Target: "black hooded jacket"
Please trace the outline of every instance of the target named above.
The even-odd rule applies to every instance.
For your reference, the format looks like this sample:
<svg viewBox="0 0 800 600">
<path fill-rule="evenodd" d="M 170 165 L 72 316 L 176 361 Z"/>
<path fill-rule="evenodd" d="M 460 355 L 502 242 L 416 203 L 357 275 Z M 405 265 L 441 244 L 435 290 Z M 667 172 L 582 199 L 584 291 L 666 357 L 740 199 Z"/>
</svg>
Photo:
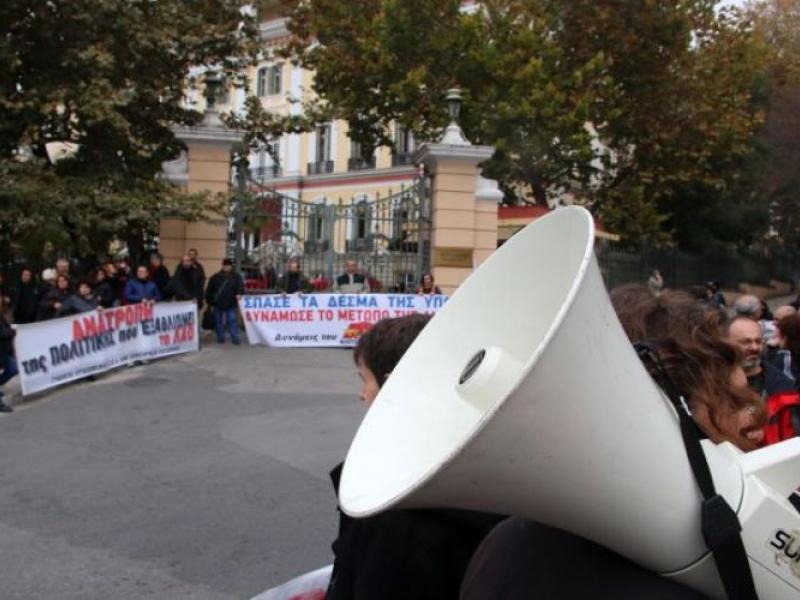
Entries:
<svg viewBox="0 0 800 600">
<path fill-rule="evenodd" d="M 335 557 L 332 576 L 325 600 L 439 600 L 458 599 L 462 578 L 473 553 L 490 529 L 503 518 L 492 514 L 458 510 L 391 510 L 373 517 L 354 519 L 340 512 L 339 534 L 332 546 Z M 341 463 L 330 474 L 337 493 L 342 467 Z"/>
</svg>

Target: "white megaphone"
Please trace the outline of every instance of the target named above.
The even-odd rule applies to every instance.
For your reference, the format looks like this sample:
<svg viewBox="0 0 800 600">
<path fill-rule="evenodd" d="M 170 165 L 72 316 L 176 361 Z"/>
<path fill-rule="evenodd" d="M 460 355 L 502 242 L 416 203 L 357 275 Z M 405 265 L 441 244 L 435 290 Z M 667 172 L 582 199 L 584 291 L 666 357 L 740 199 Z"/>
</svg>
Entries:
<svg viewBox="0 0 800 600">
<path fill-rule="evenodd" d="M 561 528 L 596 542 L 652 570 L 716 598 L 726 598 L 717 570 L 700 530 L 700 494 L 687 460 L 675 410 L 645 370 L 615 315 L 593 253 L 594 227 L 590 214 L 582 208 L 568 206 L 536 221 L 499 248 L 462 286 L 422 332 L 392 373 L 355 435 L 345 463 L 340 488 L 340 505 L 350 516 L 368 516 L 390 508 L 454 507 L 513 515 Z M 736 513 L 743 526 L 742 538 L 760 599 L 797 599 L 800 592 L 800 512 L 786 499 L 800 486 L 800 438 L 744 455 L 730 444 L 702 443 L 717 489 Z"/>
</svg>

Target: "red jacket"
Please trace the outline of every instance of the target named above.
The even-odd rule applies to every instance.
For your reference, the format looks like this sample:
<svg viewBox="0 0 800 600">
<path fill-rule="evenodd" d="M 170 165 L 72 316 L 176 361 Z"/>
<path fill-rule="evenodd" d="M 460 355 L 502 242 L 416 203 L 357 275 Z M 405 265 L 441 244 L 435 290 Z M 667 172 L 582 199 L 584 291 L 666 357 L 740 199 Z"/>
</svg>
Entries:
<svg viewBox="0 0 800 600">
<path fill-rule="evenodd" d="M 794 382 L 790 379 L 779 369 L 767 361 L 762 361 L 763 375 L 763 389 L 758 390 L 764 399 L 768 417 L 768 421 L 764 431 L 764 445 L 770 445 L 800 435 L 800 399 Z"/>
</svg>

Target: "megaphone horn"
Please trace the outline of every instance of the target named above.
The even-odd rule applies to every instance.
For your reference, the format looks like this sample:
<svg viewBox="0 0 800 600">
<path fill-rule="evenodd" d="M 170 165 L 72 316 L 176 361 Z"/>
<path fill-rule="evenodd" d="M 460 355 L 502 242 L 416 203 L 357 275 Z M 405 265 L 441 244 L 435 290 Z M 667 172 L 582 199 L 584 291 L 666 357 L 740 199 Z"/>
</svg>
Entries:
<svg viewBox="0 0 800 600">
<path fill-rule="evenodd" d="M 594 541 L 660 574 L 670 574 L 713 596 L 724 597 L 700 527 L 700 494 L 687 462 L 675 412 L 642 365 L 614 313 L 593 251 L 594 224 L 587 210 L 568 206 L 536 221 L 508 241 L 468 278 L 445 306 L 426 327 L 387 380 L 356 434 L 345 462 L 340 489 L 340 506 L 351 516 L 368 516 L 390 508 L 452 507 L 519 516 L 558 527 Z M 743 505 L 743 480 L 737 452 L 728 444 L 703 446 L 719 492 L 736 511 Z"/>
</svg>

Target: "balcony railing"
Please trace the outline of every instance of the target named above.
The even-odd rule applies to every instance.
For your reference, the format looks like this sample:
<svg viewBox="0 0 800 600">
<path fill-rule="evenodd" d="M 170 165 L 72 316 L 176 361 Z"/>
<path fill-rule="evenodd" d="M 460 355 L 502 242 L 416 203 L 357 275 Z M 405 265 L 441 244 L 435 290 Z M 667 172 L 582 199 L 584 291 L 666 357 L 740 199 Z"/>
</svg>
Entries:
<svg viewBox="0 0 800 600">
<path fill-rule="evenodd" d="M 334 161 L 329 160 L 325 161 L 308 162 L 308 175 L 312 175 L 330 173 L 334 173 Z"/>
<path fill-rule="evenodd" d="M 376 166 L 376 160 L 374 156 L 369 158 L 359 157 L 352 157 L 348 159 L 348 171 L 362 170 L 369 169 L 374 169 Z"/>
<path fill-rule="evenodd" d="M 393 153 L 392 156 L 392 163 L 391 163 L 393 167 L 399 166 L 408 165 L 412 164 L 412 153 Z"/>
<path fill-rule="evenodd" d="M 257 180 L 259 180 L 282 177 L 282 168 L 278 165 L 271 165 L 269 166 L 255 167 L 251 169 L 251 177 Z"/>
</svg>

